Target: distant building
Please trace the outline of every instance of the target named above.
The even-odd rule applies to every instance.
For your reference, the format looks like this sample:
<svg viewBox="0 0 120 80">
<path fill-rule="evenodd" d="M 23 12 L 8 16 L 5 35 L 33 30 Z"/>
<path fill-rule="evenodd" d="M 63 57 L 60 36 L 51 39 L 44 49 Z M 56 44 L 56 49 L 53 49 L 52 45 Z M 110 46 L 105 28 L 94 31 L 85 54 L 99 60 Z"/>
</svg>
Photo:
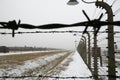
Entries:
<svg viewBox="0 0 120 80">
<path fill-rule="evenodd" d="M 9 48 L 5 46 L 0 46 L 0 52 L 5 53 L 9 52 Z"/>
</svg>

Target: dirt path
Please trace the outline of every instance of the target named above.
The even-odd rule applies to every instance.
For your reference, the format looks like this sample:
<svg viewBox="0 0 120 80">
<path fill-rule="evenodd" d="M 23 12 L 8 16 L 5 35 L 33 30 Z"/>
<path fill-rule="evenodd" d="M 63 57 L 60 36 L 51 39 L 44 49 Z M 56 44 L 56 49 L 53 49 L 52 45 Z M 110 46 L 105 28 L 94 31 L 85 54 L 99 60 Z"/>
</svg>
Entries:
<svg viewBox="0 0 120 80">
<path fill-rule="evenodd" d="M 33 59 L 44 56 L 48 56 L 53 55 L 59 53 L 64 52 L 66 51 L 52 51 L 50 52 L 40 52 L 32 53 L 18 54 L 10 55 L 6 55 L 0 56 L 0 69 L 7 69 L 9 67 L 17 65 L 22 65 L 24 61 L 30 60 Z"/>
<path fill-rule="evenodd" d="M 37 52 L 38 53 L 22 54 L 8 55 L 4 56 L 0 56 L 1 57 L 0 60 L 4 60 L 2 61 L 0 61 L 2 65 L 0 65 L 1 66 L 0 69 L 4 71 L 1 73 L 1 76 L 3 76 L 5 71 L 5 73 L 8 73 L 4 75 L 9 77 L 10 77 L 14 76 L 19 77 L 21 76 L 21 77 L 21 78 L 17 79 L 13 79 L 15 80 L 45 80 L 40 77 L 32 77 L 33 76 L 35 76 L 44 75 L 42 76 L 51 75 L 57 74 L 61 71 L 64 70 L 65 67 L 62 66 L 66 66 L 70 64 L 68 64 L 69 62 L 70 61 L 65 61 L 65 62 L 63 61 L 67 59 L 66 58 L 73 52 L 69 51 L 55 51 L 51 52 L 39 53 Z M 22 78 L 22 75 L 23 76 L 32 76 L 31 77 L 25 77 L 24 79 L 20 79 Z M 65 63 L 61 66 L 57 66 L 62 63 L 63 62 Z M 12 79 L 8 78 L 7 80 L 11 80 Z"/>
<path fill-rule="evenodd" d="M 57 65 L 56 65 L 43 76 L 59 77 L 59 75 L 62 71 L 66 70 L 69 65 L 70 62 L 73 61 L 71 57 L 73 54 L 68 54 L 66 55 L 61 59 Z M 42 80 L 58 80 L 54 78 L 41 78 L 43 79 L 39 79 Z"/>
</svg>

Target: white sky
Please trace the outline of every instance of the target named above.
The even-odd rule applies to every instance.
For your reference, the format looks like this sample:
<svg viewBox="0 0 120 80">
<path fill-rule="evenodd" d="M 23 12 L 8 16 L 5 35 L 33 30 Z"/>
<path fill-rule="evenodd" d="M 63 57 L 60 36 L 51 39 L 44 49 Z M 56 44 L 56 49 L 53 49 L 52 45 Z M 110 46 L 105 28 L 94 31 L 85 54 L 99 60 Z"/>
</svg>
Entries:
<svg viewBox="0 0 120 80">
<path fill-rule="evenodd" d="M 36 25 L 41 25 L 51 23 L 63 23 L 68 24 L 85 21 L 87 20 L 83 14 L 82 12 L 83 8 L 92 20 L 93 19 L 97 17 L 100 11 L 100 9 L 96 8 L 97 7 L 93 4 L 87 4 L 80 1 L 82 0 L 78 0 L 79 2 L 79 4 L 75 6 L 70 6 L 66 4 L 69 1 L 67 0 L 0 0 L 0 21 L 2 21 L 6 22 L 14 19 L 18 21 L 20 18 L 21 22 L 22 23 L 26 23 Z M 0 45 L 3 46 L 3 45 L 8 46 L 25 46 L 23 45 L 31 46 L 48 47 L 61 48 L 70 49 L 74 49 L 75 45 L 75 39 L 79 41 L 80 37 L 81 36 L 74 37 L 73 34 L 69 33 L 62 34 L 64 33 L 59 34 L 55 33 L 56 34 L 47 34 L 41 33 L 43 34 L 28 34 L 16 35 L 13 39 L 11 35 L 0 35 Z M 116 11 L 119 7 L 120 4 L 120 0 L 117 0 L 117 1 L 113 7 L 113 11 Z M 55 29 L 58 30 L 79 30 L 83 30 L 83 28 L 66 28 L 62 29 Z M 38 31 L 37 29 L 35 30 L 30 30 L 20 29 L 17 31 Z M 119 15 L 120 17 L 120 13 L 115 16 L 115 20 L 120 20 L 118 17 Z M 0 30 L 0 32 L 8 32 L 12 30 L 10 30 Z M 107 0 L 104 1 L 106 1 L 110 4 L 115 0 L 111 0 L 111 2 Z M 88 1 L 94 1 L 92 0 L 85 0 Z M 103 21 L 105 19 L 104 17 Z M 96 14 L 95 12 L 96 10 Z M 104 10 L 103 11 L 104 13 Z"/>
</svg>

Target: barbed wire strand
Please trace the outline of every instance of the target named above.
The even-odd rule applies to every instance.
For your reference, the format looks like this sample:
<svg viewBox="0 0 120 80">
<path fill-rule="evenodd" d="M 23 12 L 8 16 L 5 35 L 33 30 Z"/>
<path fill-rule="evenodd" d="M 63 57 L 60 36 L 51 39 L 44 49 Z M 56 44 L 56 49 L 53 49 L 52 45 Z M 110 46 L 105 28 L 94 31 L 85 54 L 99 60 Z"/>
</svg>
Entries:
<svg viewBox="0 0 120 80">
<path fill-rule="evenodd" d="M 95 76 L 97 76 L 97 75 L 90 76 L 86 77 L 79 77 L 73 76 L 71 77 L 67 76 L 69 77 L 56 76 L 49 76 L 37 75 L 39 76 L 32 75 L 28 75 L 26 76 L 0 76 L 0 78 L 27 78 L 34 77 L 38 77 L 42 78 L 40 77 L 46 78 L 50 78 L 63 79 L 71 79 L 69 78 L 74 79 L 80 79 L 93 78 Z M 101 76 L 105 77 L 109 77 L 107 76 L 114 78 L 120 78 L 120 76 L 116 76 L 108 75 L 98 75 L 98 78 L 99 77 L 103 77 Z"/>
<path fill-rule="evenodd" d="M 35 77 L 46 78 L 50 78 L 63 79 L 71 79 L 69 78 L 74 79 L 79 79 L 92 78 L 94 76 L 82 77 L 78 77 L 74 76 L 70 77 L 66 77 L 54 76 L 45 76 L 41 75 L 37 76 L 29 75 L 27 76 L 1 76 L 0 78 L 26 78 Z"/>
<path fill-rule="evenodd" d="M 15 32 L 14 34 L 26 34 L 39 33 L 83 33 L 83 31 L 34 31 L 32 32 Z M 13 34 L 11 32 L 10 33 L 4 32 L 0 32 L 1 35 L 9 34 Z M 100 31 L 97 33 L 107 33 L 107 31 Z M 120 31 L 114 31 L 114 33 L 120 33 Z M 90 32 L 95 32 L 93 31 L 87 31 Z"/>
</svg>

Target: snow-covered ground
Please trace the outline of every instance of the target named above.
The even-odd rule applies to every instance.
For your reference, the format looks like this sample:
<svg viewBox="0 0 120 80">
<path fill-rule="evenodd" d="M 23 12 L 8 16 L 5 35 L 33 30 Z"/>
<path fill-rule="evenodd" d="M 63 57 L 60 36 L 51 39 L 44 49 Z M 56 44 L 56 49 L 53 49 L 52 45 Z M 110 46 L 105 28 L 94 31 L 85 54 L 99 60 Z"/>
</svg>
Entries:
<svg viewBox="0 0 120 80">
<path fill-rule="evenodd" d="M 22 51 L 14 52 L 2 53 L 0 51 L 0 56 L 9 55 L 22 54 L 32 53 L 36 52 L 34 53 L 41 52 L 50 52 L 57 51 L 61 51 L 59 50 L 48 50 L 44 51 Z"/>
<path fill-rule="evenodd" d="M 0 76 L 14 76 L 12 77 L 16 76 L 31 75 L 40 75 L 44 74 L 46 70 L 44 69 L 53 68 L 50 66 L 56 65 L 55 62 L 56 61 L 58 60 L 56 59 L 62 58 L 65 54 L 66 56 L 67 52 L 62 52 L 64 53 L 60 53 L 50 56 L 43 56 L 39 58 L 31 60 L 25 61 L 23 65 L 19 65 L 14 68 L 15 69 L 9 68 L 7 70 L 1 69 L 0 72 Z M 65 63 L 67 60 L 68 59 L 72 60 L 67 63 L 70 63 L 66 66 L 61 66 L 64 67 L 65 67 L 65 69 L 60 71 L 60 73 L 57 73 L 54 75 L 51 76 L 66 77 L 70 77 L 72 78 L 64 79 L 58 79 L 61 80 L 93 80 L 89 78 L 84 78 L 86 77 L 90 77 L 92 75 L 88 68 L 84 63 L 78 52 L 74 52 L 76 53 L 70 55 L 65 59 L 57 66 L 60 66 L 62 64 L 66 65 L 66 63 Z M 5 79 L 8 80 L 36 80 L 36 78 L 25 78 L 23 79 Z M 55 79 L 47 78 L 47 80 L 57 80 Z M 74 79 L 71 77 L 82 77 L 80 78 L 74 78 Z M 2 80 L 1 78 L 0 80 Z M 44 80 L 43 78 L 42 80 Z"/>
<path fill-rule="evenodd" d="M 65 67 L 65 69 L 64 69 L 59 73 L 52 75 L 50 76 L 57 77 L 55 76 L 59 77 L 59 80 L 93 80 L 90 78 L 92 75 L 90 71 L 86 65 L 83 61 L 81 57 L 77 51 L 76 52 L 67 57 L 63 62 L 60 62 L 62 63 L 58 65 L 58 66 Z M 53 78 L 52 78 L 48 78 L 48 80 L 58 80 Z M 69 61 L 70 60 L 69 64 L 66 66 L 67 63 L 65 62 Z M 57 69 L 55 70 L 57 71 L 60 67 Z"/>
<path fill-rule="evenodd" d="M 0 69 L 0 76 L 10 76 L 14 77 L 19 76 L 30 75 L 31 77 L 23 78 L 13 79 L 15 78 L 10 78 L 6 79 L 5 80 L 37 80 L 37 79 L 40 80 L 58 80 L 58 79 L 60 80 L 95 80 L 92 78 L 90 78 L 92 75 L 90 71 L 86 65 L 77 51 L 75 52 L 65 51 L 67 52 L 64 52 L 58 53 L 54 55 L 44 56 L 30 60 L 25 61 L 24 64 L 20 65 L 15 65 L 14 67 L 5 69 Z M 98 66 L 98 72 L 99 70 L 98 74 L 101 75 L 108 75 L 107 70 L 108 70 L 106 66 Z M 39 75 L 55 77 L 60 77 L 57 79 L 57 78 L 52 78 L 48 77 L 48 78 L 33 77 L 31 76 L 39 76 Z M 0 54 L 1 56 L 6 55 L 14 55 L 19 53 L 7 53 L 5 54 Z M 34 53 L 33 51 L 29 52 L 22 52 L 18 54 Z M 119 76 L 120 74 L 120 69 L 118 68 L 116 68 L 116 71 L 118 71 L 117 75 Z M 73 53 L 69 55 L 65 57 L 66 53 L 67 55 L 68 53 Z M 104 77 L 103 76 L 103 80 L 109 78 Z M 0 80 L 3 80 L 5 79 L 2 78 L 1 77 Z M 99 61 L 98 59 L 98 64 L 100 65 Z M 41 51 L 41 52 L 45 52 L 47 51 Z M 36 52 L 40 52 L 40 51 L 36 51 Z M 51 52 L 52 51 L 48 51 L 47 52 Z M 119 59 L 120 58 L 116 59 L 119 60 Z M 118 78 L 117 80 L 119 80 Z M 66 58 L 63 58 L 64 57 Z"/>
<path fill-rule="evenodd" d="M 91 74 L 90 70 L 88 68 L 85 63 L 83 61 L 78 52 L 76 51 L 71 57 L 74 60 L 72 62 L 70 62 L 69 66 L 67 68 L 65 71 L 63 71 L 58 75 L 63 77 L 76 77 L 74 80 L 93 80 L 89 78 L 86 78 L 92 76 L 92 74 Z M 64 79 L 64 80 L 70 80 L 70 78 L 69 79 Z M 80 79 L 79 77 L 81 77 Z M 72 78 L 71 79 L 72 79 Z M 82 79 L 83 78 L 83 79 Z"/>
<path fill-rule="evenodd" d="M 20 76 L 24 76 L 28 75 L 26 76 L 30 75 L 35 76 L 44 74 L 48 69 L 49 71 L 49 68 L 52 68 L 55 64 L 56 66 L 57 61 L 56 63 L 56 60 L 62 57 L 67 54 L 68 54 L 67 50 L 66 52 L 56 53 L 58 54 L 51 55 L 47 56 L 49 55 L 44 56 L 34 59 L 25 61 L 24 64 L 20 65 L 14 65 L 16 66 L 12 65 L 15 67 L 11 67 L 6 69 L 0 69 L 0 77 L 5 76 L 12 77 Z M 15 79 L 7 78 L 9 79 L 4 79 L 7 80 L 17 80 Z M 27 79 L 28 80 L 35 80 L 32 78 L 27 78 Z M 26 80 L 26 79 L 17 79 L 18 80 Z M 3 78 L 0 78 L 0 80 L 3 80 Z M 12 54 L 8 54 L 6 55 L 10 55 Z M 17 52 L 16 54 L 18 54 Z"/>
</svg>

